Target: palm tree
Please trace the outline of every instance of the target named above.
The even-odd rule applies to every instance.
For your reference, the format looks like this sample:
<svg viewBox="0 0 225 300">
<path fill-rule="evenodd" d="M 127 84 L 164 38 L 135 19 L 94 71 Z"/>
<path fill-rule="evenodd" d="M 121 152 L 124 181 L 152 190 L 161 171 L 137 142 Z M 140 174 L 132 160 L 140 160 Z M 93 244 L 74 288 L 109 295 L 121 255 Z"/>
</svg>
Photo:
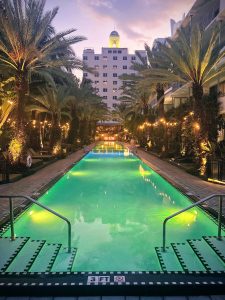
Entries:
<svg viewBox="0 0 225 300">
<path fill-rule="evenodd" d="M 191 83 L 194 106 L 195 119 L 199 123 L 198 144 L 198 149 L 197 154 L 199 158 L 200 168 L 200 174 L 205 174 L 206 157 L 210 150 L 208 133 L 206 123 L 207 123 L 204 106 L 203 95 L 203 88 L 217 78 L 225 73 L 225 64 L 221 63 L 221 60 L 225 57 L 225 52 L 223 49 L 224 43 L 219 43 L 219 30 L 215 29 L 212 33 L 207 31 L 202 31 L 197 25 L 189 32 L 181 28 L 176 40 L 167 39 L 167 45 L 162 46 L 163 55 L 170 61 L 170 67 L 153 68 L 148 74 L 150 79 L 163 81 L 174 82 L 174 76 L 178 77 L 181 82 Z"/>
<path fill-rule="evenodd" d="M 102 120 L 107 114 L 107 108 L 106 104 L 102 100 L 102 98 L 95 94 L 95 92 L 92 87 L 90 81 L 85 80 L 81 83 L 80 90 L 80 95 L 78 108 L 79 122 L 79 137 L 82 143 L 84 144 L 88 143 L 94 138 L 96 129 L 96 125 L 98 120 Z"/>
<path fill-rule="evenodd" d="M 75 28 L 56 34 L 51 24 L 57 13 L 58 8 L 55 8 L 51 11 L 44 12 L 45 0 L 1 0 L 4 10 L 0 9 L 0 67 L 5 69 L 15 76 L 16 108 L 16 112 L 17 132 L 20 136 L 24 136 L 24 128 L 25 118 L 24 114 L 27 97 L 29 90 L 29 80 L 32 74 L 39 74 L 43 76 L 49 72 L 56 72 L 63 69 L 82 68 L 82 63 L 75 55 L 70 46 L 85 39 L 83 36 L 76 36 L 70 37 L 69 35 L 75 32 Z"/>
<path fill-rule="evenodd" d="M 149 83 L 143 80 L 143 76 L 137 75 L 123 75 L 122 77 L 123 83 L 121 88 L 122 92 L 122 96 L 120 98 L 121 103 L 127 107 L 124 112 L 125 122 L 126 127 L 137 137 L 141 145 L 145 146 L 147 142 L 147 136 L 146 132 L 139 130 L 139 126 L 144 122 L 152 121 L 152 111 L 150 108 L 150 104 L 152 100 L 152 95 L 153 93 L 152 86 L 149 85 Z M 139 71 L 143 66 L 144 65 L 139 65 Z"/>
<path fill-rule="evenodd" d="M 119 122 L 123 125 L 125 125 L 126 118 L 127 112 L 127 105 L 124 103 L 122 102 L 120 103 L 115 107 L 111 113 L 113 119 L 114 119 Z"/>
<path fill-rule="evenodd" d="M 140 76 L 136 75 L 122 75 L 121 78 L 123 81 L 123 83 L 120 89 L 122 90 L 122 96 L 120 97 L 120 101 L 125 104 L 129 107 L 136 110 L 137 111 L 147 120 L 149 109 L 149 105 L 151 101 L 152 90 L 150 86 L 144 82 Z"/>
<path fill-rule="evenodd" d="M 173 79 L 171 73 L 168 81 L 168 77 L 161 78 L 161 76 L 157 76 L 157 69 L 163 68 L 170 69 L 170 61 L 163 54 L 161 49 L 161 45 L 159 43 L 157 50 L 151 49 L 148 44 L 145 44 L 145 48 L 147 56 L 147 59 L 138 53 L 137 54 L 138 58 L 139 56 L 140 63 L 134 62 L 132 68 L 138 72 L 138 84 L 140 89 L 144 90 L 146 89 L 151 90 L 152 98 L 156 97 L 159 102 L 158 113 L 158 117 L 160 118 L 164 117 L 164 91 L 168 84 L 175 81 L 179 81 L 179 77 L 173 74 Z M 154 70 L 155 77 L 151 76 L 152 70 Z"/>
<path fill-rule="evenodd" d="M 58 154 L 61 149 L 61 130 L 60 123 L 63 116 L 64 116 L 70 119 L 71 117 L 66 108 L 67 103 L 72 98 L 70 89 L 66 86 L 56 86 L 54 87 L 47 87 L 38 89 L 39 93 L 38 95 L 33 95 L 34 102 L 35 103 L 27 106 L 26 111 L 34 111 L 38 113 L 46 113 L 50 115 L 51 119 L 51 127 L 50 144 L 50 148 L 53 154 Z"/>
</svg>

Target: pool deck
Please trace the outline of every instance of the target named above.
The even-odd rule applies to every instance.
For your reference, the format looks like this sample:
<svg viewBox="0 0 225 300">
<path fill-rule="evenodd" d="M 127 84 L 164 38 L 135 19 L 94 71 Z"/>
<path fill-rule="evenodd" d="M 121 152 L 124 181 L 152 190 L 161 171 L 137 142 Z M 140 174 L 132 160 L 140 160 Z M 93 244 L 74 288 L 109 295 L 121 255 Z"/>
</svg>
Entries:
<svg viewBox="0 0 225 300">
<path fill-rule="evenodd" d="M 140 149 L 138 149 L 137 154 L 143 161 L 177 188 L 194 199 L 201 199 L 212 194 L 225 194 L 225 186 L 204 181 L 197 177 L 187 173 L 183 170 L 167 162 Z M 0 185 L 0 195 L 27 195 L 33 197 L 38 195 L 39 191 L 48 185 L 53 180 L 61 175 L 75 162 L 79 161 L 85 154 L 83 150 L 78 150 L 78 151 L 68 156 L 67 158 L 59 160 L 38 171 L 34 174 L 12 183 Z M 8 213 L 8 201 L 0 201 L 0 219 Z M 218 200 L 212 200 L 207 204 L 216 210 L 218 206 Z M 14 206 L 17 207 L 21 205 L 24 201 L 17 199 L 19 200 L 15 200 Z M 95 144 L 91 144 L 88 149 L 93 149 Z M 223 214 L 225 217 L 225 205 L 223 205 Z"/>
<path fill-rule="evenodd" d="M 225 186 L 218 184 L 205 181 L 197 177 L 190 174 L 176 166 L 171 164 L 168 162 L 148 153 L 141 149 L 137 149 L 137 156 L 140 158 L 149 166 L 173 185 L 182 192 L 195 200 L 199 200 L 213 194 L 225 194 Z M 213 199 L 210 201 L 206 202 L 208 205 L 210 207 L 217 211 L 218 211 L 218 199 Z M 225 205 L 223 205 L 223 216 L 225 216 Z"/>
</svg>

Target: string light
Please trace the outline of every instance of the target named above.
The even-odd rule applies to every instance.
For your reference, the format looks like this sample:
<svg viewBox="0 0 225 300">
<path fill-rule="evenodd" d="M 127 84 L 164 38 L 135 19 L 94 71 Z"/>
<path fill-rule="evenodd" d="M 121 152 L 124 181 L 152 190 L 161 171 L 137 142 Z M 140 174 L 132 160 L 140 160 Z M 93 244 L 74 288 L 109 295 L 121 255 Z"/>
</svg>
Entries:
<svg viewBox="0 0 225 300">
<path fill-rule="evenodd" d="M 178 121 L 170 122 L 165 119 L 166 118 L 161 118 L 160 120 L 153 123 L 148 122 L 144 122 L 144 123 L 138 126 L 139 131 L 140 130 L 144 130 L 147 127 L 156 127 L 160 125 L 163 125 L 169 127 L 175 127 L 182 123 L 182 121 Z M 189 117 L 193 117 L 195 112 L 191 111 L 187 115 L 183 117 L 183 121 L 187 121 Z M 193 125 L 194 129 L 199 130 L 200 130 L 200 126 L 199 123 L 195 122 Z"/>
</svg>

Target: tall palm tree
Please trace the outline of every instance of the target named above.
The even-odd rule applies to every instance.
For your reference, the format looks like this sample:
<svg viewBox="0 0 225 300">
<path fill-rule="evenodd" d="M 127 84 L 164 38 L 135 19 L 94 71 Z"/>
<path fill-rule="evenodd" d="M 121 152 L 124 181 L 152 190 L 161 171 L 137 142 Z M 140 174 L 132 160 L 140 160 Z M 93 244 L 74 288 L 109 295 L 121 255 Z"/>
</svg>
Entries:
<svg viewBox="0 0 225 300">
<path fill-rule="evenodd" d="M 165 68 L 169 69 L 170 65 L 170 61 L 163 54 L 161 50 L 161 44 L 159 44 L 157 50 L 151 49 L 146 42 L 145 47 L 147 57 L 146 58 L 137 53 L 138 58 L 139 57 L 140 62 L 134 62 L 132 68 L 138 72 L 138 85 L 140 89 L 145 90 L 151 90 L 152 98 L 156 97 L 159 102 L 159 105 L 157 113 L 159 118 L 164 117 L 164 90 L 172 80 L 174 81 L 179 79 L 175 74 L 172 79 L 172 74 L 168 82 L 168 78 L 157 78 L 157 76 L 153 77 L 151 76 L 151 72 L 153 69 L 155 73 L 159 68 Z"/>
<path fill-rule="evenodd" d="M 122 102 L 120 103 L 115 107 L 111 113 L 113 119 L 114 119 L 119 122 L 123 125 L 125 125 L 126 118 L 127 112 L 127 105 L 124 103 Z"/>
<path fill-rule="evenodd" d="M 90 85 L 90 83 L 82 83 L 80 87 L 80 96 L 77 108 L 77 110 L 79 118 L 79 137 L 82 143 L 86 144 L 87 143 L 88 143 L 94 138 L 96 129 L 96 125 L 98 120 L 103 120 L 107 114 L 108 113 L 106 104 L 102 101 L 102 98 L 95 94 L 94 91 Z"/>
<path fill-rule="evenodd" d="M 206 122 L 207 122 L 205 113 L 203 97 L 203 88 L 220 76 L 225 75 L 225 64 L 221 62 L 225 55 L 224 47 L 225 43 L 219 43 L 219 30 L 215 28 L 213 32 L 203 31 L 197 26 L 194 26 L 190 32 L 182 28 L 179 31 L 177 40 L 167 39 L 167 45 L 161 47 L 164 55 L 170 62 L 170 67 L 153 68 L 148 74 L 150 79 L 172 82 L 174 81 L 174 76 L 178 77 L 179 81 L 191 83 L 192 92 L 194 104 L 194 111 L 196 120 L 199 124 L 198 143 L 198 149 L 197 154 L 199 158 L 200 168 L 200 172 L 202 175 L 205 173 L 206 157 L 210 147 L 208 137 Z"/>
<path fill-rule="evenodd" d="M 76 30 L 72 29 L 56 34 L 52 26 L 52 22 L 58 12 L 58 8 L 55 8 L 51 11 L 44 12 L 45 0 L 2 0 L 4 10 L 0 9 L 0 67 L 6 69 L 15 76 L 16 106 L 16 110 L 17 134 L 24 132 L 24 125 L 25 119 L 24 114 L 29 85 L 28 84 L 32 74 L 39 74 L 51 71 L 53 72 L 63 68 L 68 70 L 74 68 L 82 68 L 82 63 L 75 55 L 70 46 L 85 39 L 83 36 L 68 36 Z"/>
<path fill-rule="evenodd" d="M 150 86 L 144 82 L 140 76 L 136 75 L 122 75 L 121 78 L 123 81 L 123 83 L 120 89 L 122 90 L 122 96 L 120 97 L 120 101 L 125 104 L 129 107 L 133 109 L 134 107 L 136 111 L 137 111 L 142 115 L 143 115 L 147 122 L 148 113 L 149 109 L 149 105 L 151 101 L 152 90 Z"/>
<path fill-rule="evenodd" d="M 69 113 L 67 112 L 66 108 L 67 102 L 71 100 L 71 93 L 70 89 L 66 86 L 56 86 L 54 87 L 47 87 L 38 89 L 39 93 L 38 95 L 33 95 L 34 100 L 34 104 L 28 105 L 26 109 L 28 111 L 34 111 L 38 113 L 46 113 L 50 115 L 51 119 L 51 127 L 50 144 L 50 148 L 53 154 L 57 154 L 61 149 L 61 129 L 60 124 L 63 115 L 70 119 L 71 117 Z"/>
</svg>

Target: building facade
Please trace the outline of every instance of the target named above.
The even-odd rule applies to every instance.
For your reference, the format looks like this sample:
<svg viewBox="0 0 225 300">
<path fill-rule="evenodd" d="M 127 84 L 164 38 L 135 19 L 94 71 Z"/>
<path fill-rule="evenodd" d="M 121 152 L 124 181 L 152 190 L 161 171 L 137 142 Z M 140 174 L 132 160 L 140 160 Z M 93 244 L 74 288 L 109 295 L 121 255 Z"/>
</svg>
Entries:
<svg viewBox="0 0 225 300">
<path fill-rule="evenodd" d="M 169 38 L 175 39 L 177 35 L 177 31 L 180 27 L 180 26 L 184 27 L 193 26 L 197 24 L 205 30 L 212 31 L 215 26 L 219 26 L 219 21 L 225 22 L 225 0 L 196 0 L 191 9 L 186 16 L 180 21 L 176 23 L 174 27 L 171 26 L 171 37 Z M 164 110 L 167 111 L 173 108 L 177 108 L 183 103 L 189 100 L 192 95 L 191 83 L 189 83 L 182 85 L 178 83 L 171 86 L 165 93 L 163 97 L 164 105 Z M 225 76 L 221 76 L 213 81 L 211 81 L 208 85 L 204 87 L 204 91 L 206 94 L 209 93 L 210 89 L 217 89 L 218 99 L 220 103 L 220 114 L 225 116 Z M 160 43 L 165 45 L 166 39 L 160 38 L 162 39 L 156 39 L 153 44 L 153 48 L 157 51 L 157 47 Z M 162 99 L 153 99 L 152 104 L 151 102 L 152 107 L 157 107 Z M 221 30 L 221 38 L 225 35 L 224 25 Z M 225 132 L 223 131 L 220 138 L 225 139 Z M 225 63 L 224 59 L 222 63 Z"/>
<path fill-rule="evenodd" d="M 137 62 L 141 63 L 137 54 L 141 55 L 141 56 L 146 58 L 146 50 L 136 50 L 134 54 L 129 54 L 128 48 L 120 48 L 120 37 L 117 31 L 112 31 L 109 37 L 109 47 L 103 47 L 100 54 L 95 53 L 94 49 L 84 49 L 83 54 L 83 60 L 86 65 L 94 70 L 93 73 L 91 73 L 84 71 L 83 74 L 83 78 L 91 80 L 93 87 L 98 95 L 102 97 L 104 101 L 110 109 L 118 105 L 121 94 L 120 88 L 122 85 L 122 80 L 118 78 L 123 74 L 128 74 L 137 73 L 131 69 L 133 63 Z"/>
</svg>

